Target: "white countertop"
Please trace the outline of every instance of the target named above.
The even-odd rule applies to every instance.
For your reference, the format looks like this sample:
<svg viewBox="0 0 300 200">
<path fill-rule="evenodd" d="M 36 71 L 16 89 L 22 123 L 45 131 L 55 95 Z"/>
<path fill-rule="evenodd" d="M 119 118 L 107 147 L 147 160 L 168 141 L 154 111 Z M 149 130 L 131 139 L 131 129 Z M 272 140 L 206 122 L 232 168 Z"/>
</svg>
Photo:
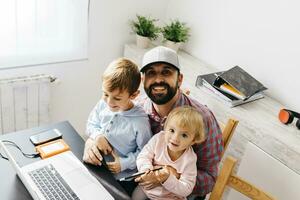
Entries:
<svg viewBox="0 0 300 200">
<path fill-rule="evenodd" d="M 190 89 L 191 95 L 201 103 L 208 106 L 213 112 L 220 123 L 226 123 L 228 118 L 232 117 L 240 121 L 229 146 L 225 154 L 231 155 L 240 160 L 244 153 L 247 142 L 250 141 L 281 162 L 293 170 L 300 174 L 300 131 L 296 128 L 295 123 L 296 120 L 288 126 L 280 123 L 277 117 L 279 110 L 285 107 L 275 100 L 267 96 L 265 98 L 249 103 L 232 108 L 228 107 L 222 102 L 195 86 L 197 75 L 219 71 L 209 66 L 200 60 L 180 50 L 178 53 L 181 66 L 181 71 L 184 77 L 183 83 L 183 87 Z M 143 55 L 148 49 L 139 49 L 134 44 L 130 44 L 125 46 L 124 51 L 124 56 L 129 58 L 140 64 Z"/>
<path fill-rule="evenodd" d="M 300 175 L 295 172 L 280 162 L 276 159 L 275 159 L 255 145 L 249 142 L 247 146 L 242 160 L 241 161 L 237 174 L 241 177 L 270 194 L 274 197 L 279 200 L 295 200 L 299 199 L 300 193 L 299 189 L 300 181 Z M 240 193 L 234 190 L 230 190 L 227 199 L 230 200 L 250 200 Z"/>
</svg>

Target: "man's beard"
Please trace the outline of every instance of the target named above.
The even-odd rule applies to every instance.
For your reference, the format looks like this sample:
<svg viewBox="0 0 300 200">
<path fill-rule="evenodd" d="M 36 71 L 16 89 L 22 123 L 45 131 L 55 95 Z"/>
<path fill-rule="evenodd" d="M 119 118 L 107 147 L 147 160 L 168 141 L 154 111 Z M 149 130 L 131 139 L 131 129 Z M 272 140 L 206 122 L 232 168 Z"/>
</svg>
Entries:
<svg viewBox="0 0 300 200">
<path fill-rule="evenodd" d="M 163 82 L 159 83 L 155 83 L 149 86 L 148 88 L 144 87 L 145 92 L 152 101 L 153 102 L 158 105 L 162 105 L 168 102 L 176 95 L 178 88 L 178 81 L 176 81 L 176 83 L 175 87 L 170 87 L 170 85 L 166 83 Z M 152 89 L 157 86 L 166 87 L 164 88 L 168 91 L 167 92 L 166 94 L 152 94 Z"/>
</svg>

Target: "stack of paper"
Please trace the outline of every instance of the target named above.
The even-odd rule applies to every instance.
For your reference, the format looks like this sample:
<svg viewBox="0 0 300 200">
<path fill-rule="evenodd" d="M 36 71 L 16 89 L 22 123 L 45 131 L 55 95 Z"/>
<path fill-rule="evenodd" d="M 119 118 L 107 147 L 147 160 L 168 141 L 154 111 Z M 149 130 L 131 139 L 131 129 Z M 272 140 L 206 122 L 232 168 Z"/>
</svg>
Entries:
<svg viewBox="0 0 300 200">
<path fill-rule="evenodd" d="M 249 79 L 250 74 L 243 75 L 243 81 L 239 80 L 241 76 L 239 73 L 232 73 L 237 71 L 241 72 L 240 68 L 233 67 L 235 68 L 225 71 L 201 75 L 197 76 L 196 86 L 202 89 L 209 94 L 214 96 L 218 99 L 223 102 L 230 107 L 232 107 L 253 101 L 265 97 L 262 91 L 266 89 L 264 86 L 254 79 L 255 81 L 252 80 L 253 76 Z M 241 84 L 244 89 L 238 89 L 231 84 L 226 80 L 231 80 L 233 77 L 236 81 L 237 79 L 240 84 L 237 88 L 241 88 Z M 228 79 L 228 71 L 231 77 Z M 247 76 L 248 79 L 246 80 L 245 76 Z M 227 79 L 223 79 L 224 76 Z M 242 70 L 244 74 L 245 71 Z"/>
</svg>

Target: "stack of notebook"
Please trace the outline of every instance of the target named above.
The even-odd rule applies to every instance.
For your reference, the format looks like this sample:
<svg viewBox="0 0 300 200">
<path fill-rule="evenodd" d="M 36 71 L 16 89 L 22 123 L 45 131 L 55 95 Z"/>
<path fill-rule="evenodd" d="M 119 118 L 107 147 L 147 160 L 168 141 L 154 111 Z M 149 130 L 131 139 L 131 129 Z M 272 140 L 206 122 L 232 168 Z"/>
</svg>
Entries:
<svg viewBox="0 0 300 200">
<path fill-rule="evenodd" d="M 208 93 L 214 96 L 229 106 L 232 107 L 253 101 L 264 97 L 263 91 L 267 89 L 262 84 L 241 68 L 238 65 L 226 71 L 218 72 L 207 74 L 200 75 L 197 77 L 196 84 L 197 87 L 201 88 Z"/>
</svg>

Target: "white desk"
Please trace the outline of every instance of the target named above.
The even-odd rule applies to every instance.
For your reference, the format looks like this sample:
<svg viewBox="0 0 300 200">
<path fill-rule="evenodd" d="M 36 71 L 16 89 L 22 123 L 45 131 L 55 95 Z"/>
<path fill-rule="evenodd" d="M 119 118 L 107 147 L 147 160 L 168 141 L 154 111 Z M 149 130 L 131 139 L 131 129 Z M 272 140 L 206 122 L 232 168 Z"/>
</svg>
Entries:
<svg viewBox="0 0 300 200">
<path fill-rule="evenodd" d="M 218 71 L 200 60 L 182 51 L 178 51 L 179 59 L 184 77 L 184 87 L 188 87 L 191 91 L 191 96 L 195 98 L 200 102 L 208 106 L 214 113 L 219 122 L 226 123 L 227 119 L 231 117 L 238 119 L 240 121 L 229 146 L 225 154 L 231 155 L 240 160 L 244 153 L 247 142 L 250 141 L 275 158 L 299 174 L 300 174 L 300 131 L 295 126 L 295 122 L 288 126 L 281 124 L 276 117 L 280 109 L 285 107 L 273 99 L 267 96 L 265 98 L 233 108 L 229 108 L 221 102 L 203 91 L 195 86 L 197 75 Z M 129 58 L 140 64 L 143 55 L 147 50 L 137 48 L 135 45 L 131 44 L 124 47 L 124 56 Z"/>
<path fill-rule="evenodd" d="M 272 157 L 268 154 L 252 143 L 248 143 L 245 153 L 239 167 L 237 174 L 253 184 L 257 186 L 270 194 L 279 200 L 294 200 L 299 199 L 300 193 L 299 189 L 300 181 L 300 175 L 293 171 L 277 160 Z M 249 199 L 234 190 L 230 190 L 229 194 L 227 199 L 234 200 L 245 200 Z"/>
</svg>

